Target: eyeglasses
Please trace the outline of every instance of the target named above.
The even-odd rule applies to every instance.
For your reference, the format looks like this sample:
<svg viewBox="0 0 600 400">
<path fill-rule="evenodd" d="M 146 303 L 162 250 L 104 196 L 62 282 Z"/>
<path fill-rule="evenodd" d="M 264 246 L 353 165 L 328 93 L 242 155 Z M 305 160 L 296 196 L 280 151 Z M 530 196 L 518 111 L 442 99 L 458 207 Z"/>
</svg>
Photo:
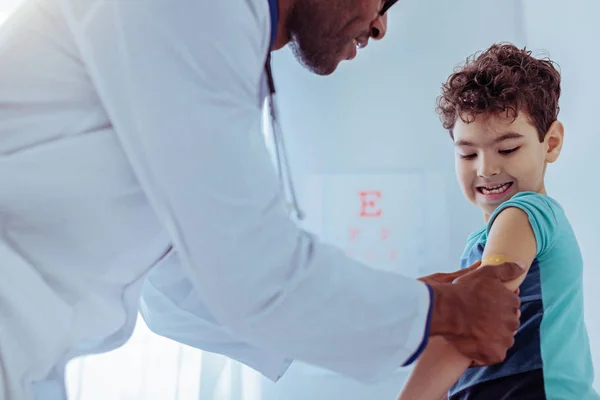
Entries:
<svg viewBox="0 0 600 400">
<path fill-rule="evenodd" d="M 387 0 L 384 5 L 380 12 L 381 17 L 382 16 L 399 0 Z"/>
</svg>

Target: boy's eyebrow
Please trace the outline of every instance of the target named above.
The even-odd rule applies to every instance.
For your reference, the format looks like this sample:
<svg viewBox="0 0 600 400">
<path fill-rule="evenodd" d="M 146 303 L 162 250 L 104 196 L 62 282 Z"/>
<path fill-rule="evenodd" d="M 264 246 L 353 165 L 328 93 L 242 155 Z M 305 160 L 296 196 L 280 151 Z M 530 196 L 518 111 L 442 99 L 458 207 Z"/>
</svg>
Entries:
<svg viewBox="0 0 600 400">
<path fill-rule="evenodd" d="M 493 143 L 498 143 L 504 141 L 504 140 L 513 139 L 523 138 L 524 136 L 523 135 L 516 132 L 509 131 L 494 139 Z M 459 140 L 455 142 L 455 146 L 475 146 L 474 142 L 470 142 L 465 140 Z"/>
</svg>

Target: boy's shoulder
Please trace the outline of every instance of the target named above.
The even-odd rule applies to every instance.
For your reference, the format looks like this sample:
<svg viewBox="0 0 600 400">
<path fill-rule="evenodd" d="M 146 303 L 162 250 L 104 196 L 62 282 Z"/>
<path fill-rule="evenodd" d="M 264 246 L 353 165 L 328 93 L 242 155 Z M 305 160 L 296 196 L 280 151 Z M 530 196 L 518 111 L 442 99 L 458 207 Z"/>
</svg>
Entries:
<svg viewBox="0 0 600 400">
<path fill-rule="evenodd" d="M 562 207 L 558 201 L 552 197 L 546 194 L 542 194 L 535 192 L 527 191 L 525 192 L 519 192 L 509 199 L 502 203 L 499 207 L 500 208 L 507 204 L 516 203 L 521 203 L 537 205 L 544 205 L 544 206 L 563 211 Z"/>
<path fill-rule="evenodd" d="M 556 217 L 559 215 L 564 215 L 564 209 L 557 200 L 547 195 L 534 192 L 519 192 L 509 199 L 500 204 L 491 215 L 487 223 L 470 234 L 467 238 L 467 242 L 471 242 L 478 238 L 485 237 L 486 231 L 490 228 L 498 214 L 505 209 L 511 207 L 515 207 L 523 209 L 526 211 L 531 210 L 537 211 L 543 214 L 546 212 L 550 213 L 550 216 Z"/>
<path fill-rule="evenodd" d="M 519 192 L 509 199 L 500 204 L 492 214 L 486 226 L 488 232 L 497 216 L 506 208 L 515 207 L 521 209 L 526 212 L 531 220 L 547 219 L 557 224 L 561 220 L 566 220 L 564 209 L 557 200 L 547 195 L 534 192 Z"/>
<path fill-rule="evenodd" d="M 566 228 L 570 229 L 570 224 L 566 216 L 563 208 L 557 200 L 547 195 L 534 192 L 519 192 L 509 199 L 499 205 L 490 217 L 487 223 L 470 234 L 467 238 L 466 243 L 461 259 L 468 258 L 474 248 L 480 246 L 482 250 L 486 243 L 488 234 L 495 218 L 505 209 L 511 207 L 516 207 L 521 209 L 527 213 L 530 221 L 534 226 L 537 233 L 541 229 L 546 233 L 560 231 Z M 536 233 L 536 238 L 538 239 L 543 235 Z"/>
</svg>

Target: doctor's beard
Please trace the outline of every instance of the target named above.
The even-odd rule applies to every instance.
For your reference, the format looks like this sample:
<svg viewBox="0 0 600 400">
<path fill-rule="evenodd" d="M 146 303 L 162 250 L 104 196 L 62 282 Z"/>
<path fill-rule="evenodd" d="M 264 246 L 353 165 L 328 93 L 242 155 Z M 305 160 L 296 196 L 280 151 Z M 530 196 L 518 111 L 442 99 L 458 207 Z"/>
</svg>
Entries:
<svg viewBox="0 0 600 400">
<path fill-rule="evenodd" d="M 305 0 L 296 2 L 289 15 L 287 22 L 290 38 L 290 46 L 298 62 L 313 73 L 320 75 L 329 75 L 334 72 L 341 61 L 345 58 L 344 52 L 348 45 L 352 42 L 353 36 L 348 37 L 347 32 L 343 32 L 341 16 L 348 15 L 347 5 L 343 6 L 344 1 L 338 0 L 323 1 L 319 0 Z"/>
</svg>

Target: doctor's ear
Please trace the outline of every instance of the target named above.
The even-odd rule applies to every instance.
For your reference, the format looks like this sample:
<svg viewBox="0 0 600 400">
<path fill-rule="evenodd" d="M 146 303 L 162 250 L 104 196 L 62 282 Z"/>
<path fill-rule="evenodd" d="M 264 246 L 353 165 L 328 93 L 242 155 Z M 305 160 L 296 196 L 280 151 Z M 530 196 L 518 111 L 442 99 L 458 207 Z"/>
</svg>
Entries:
<svg viewBox="0 0 600 400">
<path fill-rule="evenodd" d="M 563 142 L 564 136 L 564 127 L 562 123 L 557 120 L 552 124 L 548 130 L 544 139 L 544 143 L 546 152 L 546 162 L 551 163 L 555 162 L 558 158 L 562 149 Z"/>
</svg>

